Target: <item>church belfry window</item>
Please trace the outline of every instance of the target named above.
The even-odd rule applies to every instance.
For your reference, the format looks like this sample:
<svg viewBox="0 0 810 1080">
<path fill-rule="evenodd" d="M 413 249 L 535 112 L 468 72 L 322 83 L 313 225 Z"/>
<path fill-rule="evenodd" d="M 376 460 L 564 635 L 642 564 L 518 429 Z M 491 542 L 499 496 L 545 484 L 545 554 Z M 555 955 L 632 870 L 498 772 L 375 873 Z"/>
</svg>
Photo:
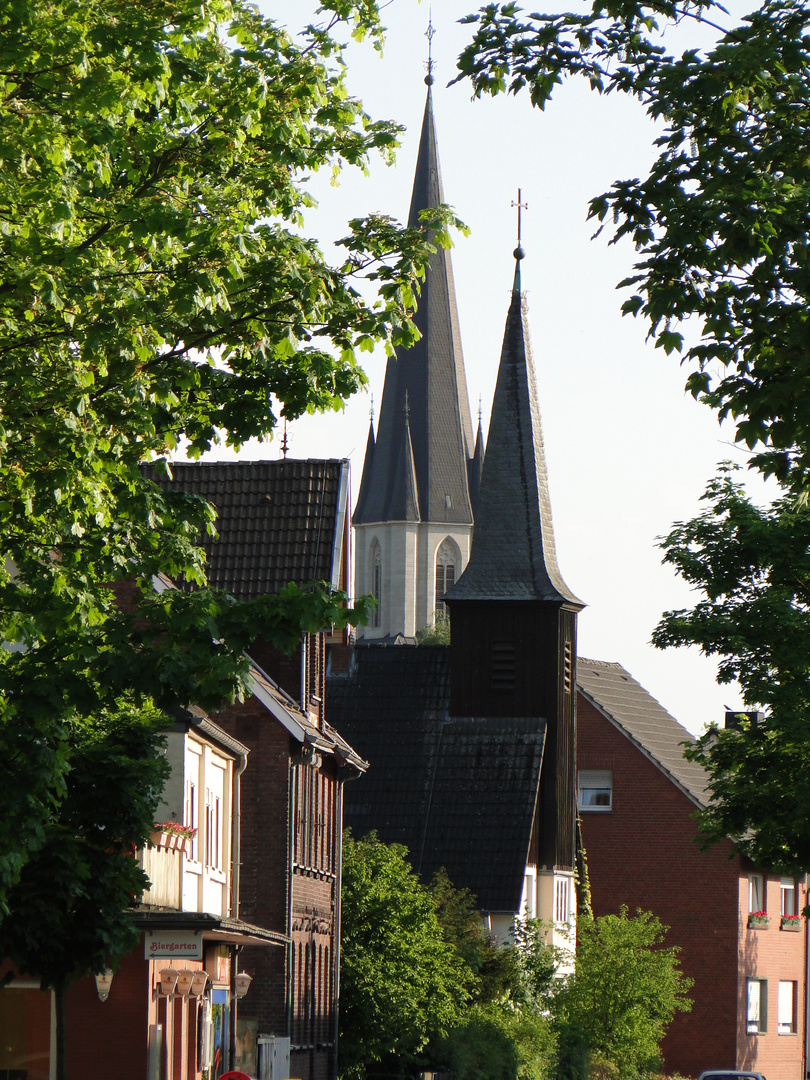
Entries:
<svg viewBox="0 0 810 1080">
<path fill-rule="evenodd" d="M 382 560 L 379 542 L 374 541 L 371 551 L 371 593 L 377 603 L 371 618 L 371 628 L 379 628 L 381 624 L 382 582 Z"/>
<path fill-rule="evenodd" d="M 435 609 L 442 613 L 446 613 L 446 606 L 440 598 L 452 587 L 456 580 L 458 567 L 460 562 L 458 550 L 451 540 L 445 539 L 438 548 L 436 559 L 435 594 Z"/>
</svg>

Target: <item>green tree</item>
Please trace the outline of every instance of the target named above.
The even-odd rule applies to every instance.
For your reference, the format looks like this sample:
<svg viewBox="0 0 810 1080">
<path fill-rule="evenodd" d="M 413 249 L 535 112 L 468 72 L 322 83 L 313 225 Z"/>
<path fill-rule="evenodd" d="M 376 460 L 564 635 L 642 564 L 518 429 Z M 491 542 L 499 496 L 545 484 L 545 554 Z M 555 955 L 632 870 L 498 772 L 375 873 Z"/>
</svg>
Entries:
<svg viewBox="0 0 810 1080">
<path fill-rule="evenodd" d="M 549 1017 L 530 1010 L 510 1009 L 490 1003 L 475 1005 L 465 1019 L 454 1027 L 432 1048 L 437 1064 L 456 1080 L 545 1080 L 554 1075 L 556 1060 L 556 1037 Z"/>
<path fill-rule="evenodd" d="M 201 587 L 195 592 L 152 589 L 156 574 L 204 585 L 204 567 L 195 540 L 201 529 L 214 529 L 210 508 L 196 498 L 163 494 L 139 472 L 139 463 L 185 447 L 195 456 L 220 438 L 232 445 L 271 433 L 278 417 L 337 407 L 366 382 L 357 357 L 380 341 L 389 347 L 413 340 L 410 312 L 432 245 L 447 242 L 445 209 L 411 231 L 380 215 L 348 224 L 345 262 L 333 267 L 302 230 L 307 175 L 318 168 L 364 167 L 370 152 L 390 153 L 398 134 L 394 124 L 373 122 L 346 90 L 342 39 L 369 34 L 379 45 L 380 29 L 375 0 L 325 0 L 322 25 L 307 27 L 300 42 L 241 0 L 147 0 L 0 0 L 0 600 L 0 740 L 0 768 L 7 796 L 0 831 L 0 914 L 29 854 L 42 846 L 66 791 L 73 727 L 129 697 L 134 707 L 195 702 L 209 706 L 245 691 L 244 646 L 257 636 L 289 643 L 303 630 L 362 617 L 321 592 L 288 591 L 281 599 L 245 606 Z M 119 606 L 110 585 L 129 578 L 141 589 L 138 618 Z M 370 279 L 375 296 L 364 301 L 356 282 Z"/>
<path fill-rule="evenodd" d="M 419 1061 L 429 1042 L 443 1035 L 458 1020 L 470 994 L 473 977 L 454 945 L 445 939 L 431 894 L 407 863 L 407 850 L 400 845 L 383 845 L 373 833 L 357 841 L 347 832 L 343 852 L 339 1070 L 342 1077 L 364 1077 L 369 1071 L 400 1074 Z"/>
<path fill-rule="evenodd" d="M 620 1078 L 627 1080 L 656 1069 L 660 1063 L 659 1044 L 675 1013 L 689 1011 L 691 1004 L 686 993 L 693 983 L 680 972 L 676 948 L 663 946 L 666 929 L 653 914 L 639 911 L 632 918 L 624 906 L 619 914 L 579 921 L 575 973 L 555 996 L 553 1008 L 563 1053 L 582 1062 L 583 1045 L 590 1058 L 604 1059 L 615 1067 Z M 563 1061 L 563 1071 L 572 1072 L 569 1062 Z"/>
<path fill-rule="evenodd" d="M 136 849 L 146 846 L 148 831 L 143 822 L 152 823 L 169 769 L 160 751 L 165 718 L 155 709 L 134 709 L 127 702 L 120 702 L 117 710 L 69 725 L 68 741 L 70 765 L 65 795 L 39 849 L 28 859 L 9 895 L 9 912 L 0 924 L 0 955 L 10 958 L 23 971 L 39 974 L 42 988 L 55 991 L 57 1078 L 65 1078 L 66 1032 L 64 1006 L 64 992 L 75 979 L 103 971 L 136 944 L 138 935 L 126 912 L 148 883 L 134 856 Z"/>
<path fill-rule="evenodd" d="M 489 4 L 473 17 L 474 37 L 458 64 L 479 94 L 527 90 L 542 109 L 564 78 L 583 75 L 597 92 L 632 94 L 659 124 L 658 155 L 645 179 L 620 180 L 590 202 L 590 216 L 601 226 L 612 220 L 612 243 L 627 236 L 637 250 L 633 272 L 621 285 L 633 290 L 622 311 L 645 318 L 657 348 L 682 354 L 690 393 L 736 424 L 736 440 L 752 452 L 751 465 L 781 482 L 783 496 L 758 512 L 723 473 L 708 488 L 712 510 L 676 527 L 663 542 L 667 560 L 706 597 L 691 611 L 668 612 L 653 638 L 659 646 L 695 644 L 721 660 L 721 682 L 738 677 L 747 705 L 769 707 L 765 723 L 706 735 L 689 754 L 708 767 L 713 800 L 702 819 L 704 834 L 714 840 L 731 833 L 746 851 L 766 865 L 804 871 L 810 864 L 810 847 L 804 826 L 807 798 L 802 780 L 810 720 L 807 665 L 803 657 L 807 575 L 804 509 L 810 489 L 810 353 L 807 348 L 810 305 L 810 164 L 805 147 L 810 107 L 810 8 L 797 0 L 767 0 L 737 25 L 715 0 L 631 0 L 618 8 L 595 3 L 585 13 L 523 14 L 514 3 Z M 713 47 L 669 55 L 660 30 L 668 22 L 707 22 L 718 35 Z M 686 348 L 680 327 L 689 319 L 693 330 Z"/>
<path fill-rule="evenodd" d="M 810 509 L 790 495 L 763 509 L 753 504 L 729 467 L 705 491 L 706 510 L 691 521 L 677 524 L 661 544 L 667 562 L 704 597 L 692 608 L 665 613 L 652 638 L 658 647 L 693 645 L 718 658 L 720 683 L 738 680 L 748 707 L 767 706 L 767 715 L 755 724 L 742 717 L 732 729 L 710 728 L 685 754 L 708 768 L 714 798 L 700 816 L 704 837 L 713 842 L 732 836 L 738 849 L 760 865 L 795 874 L 810 869 L 810 781 L 810 726 Z"/>
<path fill-rule="evenodd" d="M 753 462 L 761 469 L 805 484 L 810 460 L 810 421 L 807 338 L 810 303 L 808 257 L 810 167 L 805 132 L 810 105 L 810 11 L 797 0 L 769 0 L 735 26 L 716 0 L 631 0 L 618 8 L 597 2 L 582 13 L 525 14 L 515 3 L 488 4 L 467 20 L 474 25 L 474 38 L 458 61 L 462 76 L 471 79 L 476 94 L 528 91 L 534 104 L 543 109 L 563 79 L 581 75 L 599 93 L 619 92 L 634 96 L 665 129 L 655 142 L 660 151 L 646 179 L 619 180 L 590 203 L 590 216 L 599 222 L 614 221 L 613 241 L 629 236 L 637 252 L 634 273 L 620 284 L 634 289 L 622 310 L 645 316 L 656 345 L 668 353 L 685 350 L 679 325 L 691 318 L 696 340 L 683 353 L 689 391 L 736 424 L 736 439 L 759 453 Z M 676 57 L 666 52 L 661 27 L 690 19 L 716 28 L 718 43 L 704 52 L 692 47 Z"/>
</svg>

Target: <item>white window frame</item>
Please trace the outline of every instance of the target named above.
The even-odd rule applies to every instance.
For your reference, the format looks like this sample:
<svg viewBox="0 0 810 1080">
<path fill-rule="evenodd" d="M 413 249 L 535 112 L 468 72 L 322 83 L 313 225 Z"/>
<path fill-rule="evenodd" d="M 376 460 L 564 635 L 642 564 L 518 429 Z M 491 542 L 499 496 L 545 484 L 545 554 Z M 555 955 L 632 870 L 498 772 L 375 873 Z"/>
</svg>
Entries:
<svg viewBox="0 0 810 1080">
<path fill-rule="evenodd" d="M 577 804 L 579 812 L 611 812 L 613 808 L 613 775 L 611 770 L 579 770 L 577 776 Z M 600 798 L 599 802 L 592 801 Z"/>
<path fill-rule="evenodd" d="M 555 880 L 555 900 L 554 921 L 557 923 L 568 924 L 570 916 L 570 900 L 569 881 L 568 877 L 557 877 Z"/>
<path fill-rule="evenodd" d="M 780 980 L 778 986 L 778 1022 L 777 1031 L 779 1035 L 785 1035 L 796 1034 L 797 1030 L 796 1012 L 797 982 L 788 980 Z"/>
<path fill-rule="evenodd" d="M 794 915 L 798 914 L 797 895 L 796 883 L 794 879 L 782 878 L 780 885 L 780 912 L 781 916 Z"/>
<path fill-rule="evenodd" d="M 762 874 L 757 873 L 753 873 L 748 875 L 748 910 L 749 914 L 760 911 L 766 910 L 765 903 L 765 898 L 764 879 Z"/>
<path fill-rule="evenodd" d="M 746 1029 L 748 1034 L 763 1034 L 767 1032 L 767 1021 L 768 1003 L 767 980 L 754 977 L 746 979 Z"/>
</svg>

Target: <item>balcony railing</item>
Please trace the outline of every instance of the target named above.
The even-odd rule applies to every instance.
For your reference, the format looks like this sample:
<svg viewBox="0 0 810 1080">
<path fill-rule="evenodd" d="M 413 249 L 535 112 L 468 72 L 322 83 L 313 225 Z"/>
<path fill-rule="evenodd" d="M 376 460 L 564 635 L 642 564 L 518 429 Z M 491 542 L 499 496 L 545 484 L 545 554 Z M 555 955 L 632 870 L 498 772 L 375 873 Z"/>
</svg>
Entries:
<svg viewBox="0 0 810 1080">
<path fill-rule="evenodd" d="M 139 864 L 150 879 L 151 887 L 142 894 L 140 901 L 142 906 L 168 908 L 178 910 L 182 908 L 183 860 L 186 841 L 181 837 L 163 832 L 152 834 L 150 845 L 139 852 L 138 857 Z"/>
</svg>

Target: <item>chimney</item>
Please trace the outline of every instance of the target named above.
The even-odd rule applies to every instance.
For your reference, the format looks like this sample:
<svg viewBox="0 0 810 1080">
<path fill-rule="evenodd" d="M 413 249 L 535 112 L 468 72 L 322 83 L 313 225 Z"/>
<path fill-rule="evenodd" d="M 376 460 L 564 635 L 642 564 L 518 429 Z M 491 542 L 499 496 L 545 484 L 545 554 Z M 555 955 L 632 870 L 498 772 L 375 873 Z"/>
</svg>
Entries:
<svg viewBox="0 0 810 1080">
<path fill-rule="evenodd" d="M 739 730 L 741 726 L 740 722 L 742 718 L 746 718 L 751 726 L 755 727 L 764 720 L 764 713 L 760 711 L 730 710 L 726 709 L 724 727 L 727 729 L 734 729 Z"/>
</svg>

